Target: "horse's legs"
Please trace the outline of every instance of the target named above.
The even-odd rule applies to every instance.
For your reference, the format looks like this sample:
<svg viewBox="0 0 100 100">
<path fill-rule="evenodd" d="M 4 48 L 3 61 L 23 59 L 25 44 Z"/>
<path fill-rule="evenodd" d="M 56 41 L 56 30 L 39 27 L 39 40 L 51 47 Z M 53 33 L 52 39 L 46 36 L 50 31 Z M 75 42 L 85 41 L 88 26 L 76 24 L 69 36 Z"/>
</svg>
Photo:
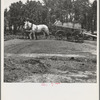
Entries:
<svg viewBox="0 0 100 100">
<path fill-rule="evenodd" d="M 46 40 L 49 35 L 49 30 L 46 30 L 45 32 Z"/>
<path fill-rule="evenodd" d="M 28 39 L 30 39 L 30 35 L 29 37 L 30 31 L 28 34 Z"/>
<path fill-rule="evenodd" d="M 34 39 L 37 39 L 37 37 L 34 31 L 33 34 Z"/>
<path fill-rule="evenodd" d="M 35 38 L 37 41 L 37 36 L 35 31 L 34 35 L 35 33 Z"/>
<path fill-rule="evenodd" d="M 29 36 L 30 38 L 31 40 L 32 38 L 32 33 L 34 32 L 30 32 Z"/>
<path fill-rule="evenodd" d="M 26 38 L 29 39 L 29 32 L 26 32 Z"/>
<path fill-rule="evenodd" d="M 45 30 L 44 32 L 43 30 L 43 34 L 46 39 L 47 37 Z"/>
<path fill-rule="evenodd" d="M 47 35 L 48 36 L 46 31 L 44 31 L 46 30 L 42 31 L 45 38 L 47 39 Z"/>
</svg>

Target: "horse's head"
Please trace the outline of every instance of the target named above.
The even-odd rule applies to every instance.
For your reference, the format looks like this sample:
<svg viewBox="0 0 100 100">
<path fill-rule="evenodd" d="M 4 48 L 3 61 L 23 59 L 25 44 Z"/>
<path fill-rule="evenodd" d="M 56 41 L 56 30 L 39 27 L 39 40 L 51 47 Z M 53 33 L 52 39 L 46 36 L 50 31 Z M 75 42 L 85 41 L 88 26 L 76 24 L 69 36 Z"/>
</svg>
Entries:
<svg viewBox="0 0 100 100">
<path fill-rule="evenodd" d="M 24 24 L 24 29 L 30 29 L 32 27 L 32 23 L 28 22 L 30 21 L 25 21 Z"/>
<path fill-rule="evenodd" d="M 28 21 L 25 21 L 24 24 L 23 28 L 24 26 L 24 29 L 27 29 L 28 25 Z"/>
</svg>

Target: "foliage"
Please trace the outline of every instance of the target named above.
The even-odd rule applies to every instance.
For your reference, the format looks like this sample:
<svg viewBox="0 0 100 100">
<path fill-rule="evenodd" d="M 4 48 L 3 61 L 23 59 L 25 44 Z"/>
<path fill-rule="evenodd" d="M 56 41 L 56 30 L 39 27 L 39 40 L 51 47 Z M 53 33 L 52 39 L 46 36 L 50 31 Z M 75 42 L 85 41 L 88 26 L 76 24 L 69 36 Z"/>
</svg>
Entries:
<svg viewBox="0 0 100 100">
<path fill-rule="evenodd" d="M 92 5 L 91 3 L 90 5 L 89 0 L 43 0 L 43 3 L 34 1 L 30 0 L 32 1 L 27 0 L 27 1 L 24 5 L 21 1 L 14 3 L 12 3 L 9 10 L 5 9 L 4 14 L 5 20 L 5 24 L 8 20 L 8 23 L 9 27 L 13 25 L 14 27 L 15 33 L 17 29 L 19 29 L 21 25 L 23 25 L 26 18 L 29 18 L 33 23 L 38 24 L 45 24 L 49 25 L 49 23 L 54 23 L 55 21 L 55 19 L 59 18 L 62 22 L 66 22 L 81 23 L 82 27 L 88 30 L 92 30 L 92 31 L 96 30 L 96 26 L 97 20 L 96 22 L 97 8 L 97 1 L 95 0 Z"/>
</svg>

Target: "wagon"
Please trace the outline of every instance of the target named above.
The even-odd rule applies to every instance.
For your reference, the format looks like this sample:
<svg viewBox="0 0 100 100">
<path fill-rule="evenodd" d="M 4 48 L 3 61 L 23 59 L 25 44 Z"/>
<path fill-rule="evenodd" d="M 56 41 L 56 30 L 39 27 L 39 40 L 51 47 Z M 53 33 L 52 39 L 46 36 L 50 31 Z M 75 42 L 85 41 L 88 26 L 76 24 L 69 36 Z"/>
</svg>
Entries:
<svg viewBox="0 0 100 100">
<path fill-rule="evenodd" d="M 84 40 L 84 35 L 82 33 L 84 29 L 83 28 L 82 30 L 80 25 L 76 23 L 77 24 L 69 23 L 63 23 L 63 25 L 52 25 L 51 32 L 52 30 L 52 35 L 54 35 L 57 40 L 65 40 L 75 42 L 83 42 Z"/>
</svg>

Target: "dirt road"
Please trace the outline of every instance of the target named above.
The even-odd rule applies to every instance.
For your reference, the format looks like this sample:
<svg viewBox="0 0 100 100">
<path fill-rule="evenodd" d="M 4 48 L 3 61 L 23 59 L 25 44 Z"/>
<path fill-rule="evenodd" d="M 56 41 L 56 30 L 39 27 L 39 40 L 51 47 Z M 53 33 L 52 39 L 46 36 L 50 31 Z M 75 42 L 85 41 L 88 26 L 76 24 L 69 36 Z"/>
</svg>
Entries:
<svg viewBox="0 0 100 100">
<path fill-rule="evenodd" d="M 49 40 L 25 40 L 15 39 L 13 40 L 5 41 L 4 46 L 5 59 L 4 68 L 4 81 L 7 82 L 51 82 L 69 83 L 78 82 L 96 82 L 96 41 L 86 41 L 83 43 L 77 43 L 65 41 Z"/>
</svg>

